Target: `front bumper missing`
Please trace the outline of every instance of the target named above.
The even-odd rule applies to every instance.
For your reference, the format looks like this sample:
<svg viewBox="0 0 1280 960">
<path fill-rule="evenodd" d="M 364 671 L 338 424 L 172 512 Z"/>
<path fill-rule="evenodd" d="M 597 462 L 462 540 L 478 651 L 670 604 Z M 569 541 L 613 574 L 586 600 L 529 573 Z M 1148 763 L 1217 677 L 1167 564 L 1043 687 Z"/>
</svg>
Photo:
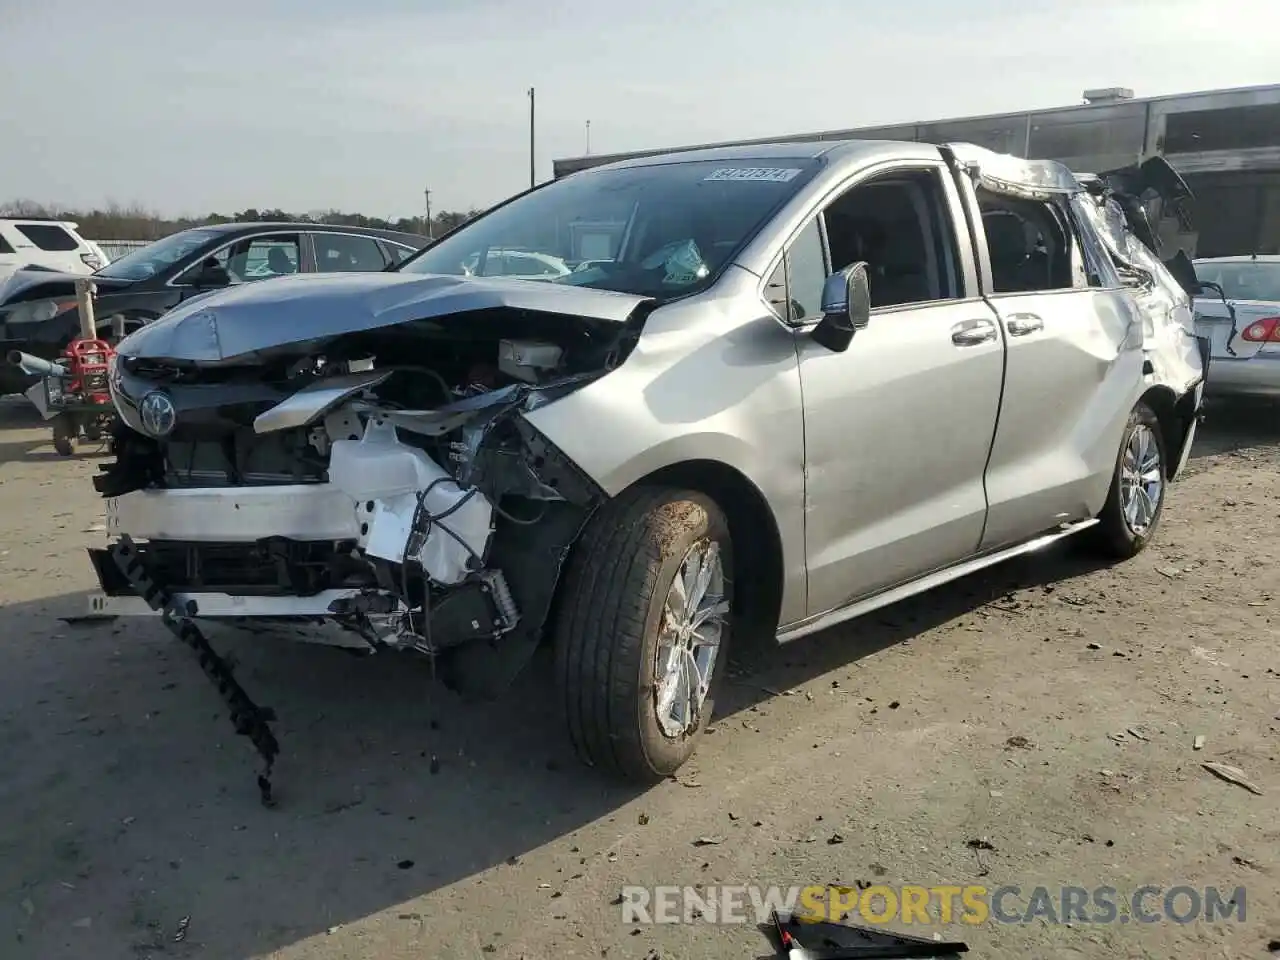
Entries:
<svg viewBox="0 0 1280 960">
<path fill-rule="evenodd" d="M 152 578 L 138 556 L 136 546 L 128 535 L 124 535 L 109 548 L 110 557 L 138 596 L 154 611 L 160 614 L 162 621 L 169 630 L 196 653 L 200 666 L 215 686 L 230 710 L 232 722 L 237 734 L 248 737 L 264 765 L 256 780 L 262 803 L 269 807 L 275 805 L 271 781 L 274 764 L 279 752 L 279 744 L 269 724 L 276 719 L 273 710 L 257 706 L 235 680 L 230 667 L 214 650 L 192 619 L 194 611 Z"/>
</svg>

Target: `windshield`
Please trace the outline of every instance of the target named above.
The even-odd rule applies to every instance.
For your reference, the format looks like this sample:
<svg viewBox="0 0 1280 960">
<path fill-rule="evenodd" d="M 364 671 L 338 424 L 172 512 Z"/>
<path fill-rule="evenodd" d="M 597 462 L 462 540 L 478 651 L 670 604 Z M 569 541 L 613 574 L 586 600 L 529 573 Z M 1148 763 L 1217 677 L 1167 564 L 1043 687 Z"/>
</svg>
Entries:
<svg viewBox="0 0 1280 960">
<path fill-rule="evenodd" d="M 127 254 L 97 271 L 96 275 L 106 278 L 140 281 L 149 279 L 168 267 L 182 260 L 192 253 L 221 236 L 218 231 L 193 229 L 174 234 L 156 241 Z"/>
<path fill-rule="evenodd" d="M 397 269 L 404 273 L 507 277 L 567 284 L 661 298 L 691 293 L 709 286 L 730 259 L 819 168 L 818 160 L 702 161 L 583 171 L 522 196 L 459 229 Z"/>
<path fill-rule="evenodd" d="M 1195 264 L 1196 273 L 1199 280 L 1218 284 L 1222 287 L 1224 296 L 1229 299 L 1275 301 L 1280 301 L 1280 262 L 1222 262 L 1202 261 Z"/>
</svg>

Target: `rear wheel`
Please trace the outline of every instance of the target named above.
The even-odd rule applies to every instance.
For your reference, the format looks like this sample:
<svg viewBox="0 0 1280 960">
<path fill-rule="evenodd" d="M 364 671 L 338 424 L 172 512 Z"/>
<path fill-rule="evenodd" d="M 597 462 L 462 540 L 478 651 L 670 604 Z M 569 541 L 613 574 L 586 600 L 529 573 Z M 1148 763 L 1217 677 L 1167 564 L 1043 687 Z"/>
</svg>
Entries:
<svg viewBox="0 0 1280 960">
<path fill-rule="evenodd" d="M 700 492 L 642 487 L 601 507 L 580 540 L 565 576 L 556 633 L 556 672 L 571 738 L 582 761 L 636 782 L 651 782 L 674 773 L 692 754 L 713 710 L 714 696 L 727 661 L 732 595 L 732 548 L 726 520 L 718 505 Z"/>
<path fill-rule="evenodd" d="M 1094 545 L 1105 555 L 1119 559 L 1127 559 L 1142 551 L 1153 537 L 1163 512 L 1168 472 L 1166 447 L 1156 414 L 1144 403 L 1139 403 L 1132 412 L 1123 434 L 1112 482 L 1105 505 L 1098 516 L 1099 524 L 1090 531 Z"/>
</svg>

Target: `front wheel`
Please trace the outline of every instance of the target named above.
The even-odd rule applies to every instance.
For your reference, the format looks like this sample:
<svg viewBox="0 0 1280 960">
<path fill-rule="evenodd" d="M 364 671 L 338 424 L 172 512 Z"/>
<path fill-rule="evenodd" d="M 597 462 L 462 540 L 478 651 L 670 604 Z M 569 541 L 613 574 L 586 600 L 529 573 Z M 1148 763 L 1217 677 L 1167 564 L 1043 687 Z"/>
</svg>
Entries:
<svg viewBox="0 0 1280 960">
<path fill-rule="evenodd" d="M 1107 500 L 1098 517 L 1100 523 L 1090 531 L 1094 545 L 1104 554 L 1115 559 L 1127 559 L 1142 551 L 1153 538 L 1163 511 L 1168 474 L 1165 442 L 1156 414 L 1144 403 L 1139 403 L 1132 412 L 1125 428 Z"/>
<path fill-rule="evenodd" d="M 732 546 L 725 516 L 715 503 L 700 492 L 641 487 L 605 504 L 587 525 L 566 571 L 555 634 L 557 678 L 571 739 L 582 761 L 634 782 L 649 783 L 672 774 L 691 757 L 710 716 L 727 657 L 732 599 Z"/>
</svg>

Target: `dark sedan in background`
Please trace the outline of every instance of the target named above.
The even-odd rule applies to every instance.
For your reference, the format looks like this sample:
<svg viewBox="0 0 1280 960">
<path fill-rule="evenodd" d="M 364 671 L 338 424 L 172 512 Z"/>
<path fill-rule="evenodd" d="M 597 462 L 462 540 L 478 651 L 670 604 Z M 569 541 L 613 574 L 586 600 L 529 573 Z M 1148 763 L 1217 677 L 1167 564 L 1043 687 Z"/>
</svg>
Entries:
<svg viewBox="0 0 1280 960">
<path fill-rule="evenodd" d="M 94 312 L 100 333 L 106 337 L 115 322 L 128 332 L 156 318 L 186 299 L 214 288 L 297 273 L 379 271 L 412 255 L 428 243 L 422 236 L 368 228 L 308 223 L 269 222 L 210 225 L 183 230 L 125 255 L 91 276 L 97 289 Z M 18 270 L 0 285 L 0 359 L 15 349 L 48 359 L 55 358 L 80 329 L 74 286 L 77 275 L 42 269 Z M 37 380 L 14 366 L 0 362 L 0 395 L 21 392 Z"/>
</svg>

